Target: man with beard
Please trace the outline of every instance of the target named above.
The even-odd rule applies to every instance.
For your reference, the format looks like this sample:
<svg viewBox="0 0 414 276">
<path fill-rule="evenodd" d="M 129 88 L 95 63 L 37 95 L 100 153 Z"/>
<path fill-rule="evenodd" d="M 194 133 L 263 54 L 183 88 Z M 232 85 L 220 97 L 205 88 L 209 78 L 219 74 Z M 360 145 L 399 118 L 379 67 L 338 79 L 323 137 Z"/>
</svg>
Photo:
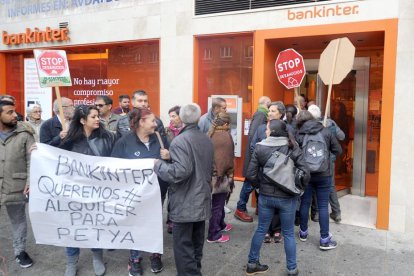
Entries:
<svg viewBox="0 0 414 276">
<path fill-rule="evenodd" d="M 13 237 L 13 244 L 16 262 L 23 268 L 32 267 L 33 261 L 26 252 L 27 223 L 25 209 L 26 200 L 29 190 L 29 174 L 30 156 L 29 149 L 35 141 L 33 134 L 33 129 L 24 123 L 18 123 L 14 103 L 10 101 L 0 101 L 0 157 L 2 162 L 0 162 L 0 208 L 5 206 L 8 215 L 12 225 Z"/>
</svg>

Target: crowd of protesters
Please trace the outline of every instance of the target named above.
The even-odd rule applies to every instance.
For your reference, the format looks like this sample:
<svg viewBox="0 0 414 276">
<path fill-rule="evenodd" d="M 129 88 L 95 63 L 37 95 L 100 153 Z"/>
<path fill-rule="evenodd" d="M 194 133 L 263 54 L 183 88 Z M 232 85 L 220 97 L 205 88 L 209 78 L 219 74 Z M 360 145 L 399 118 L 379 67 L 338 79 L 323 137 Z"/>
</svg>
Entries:
<svg viewBox="0 0 414 276">
<path fill-rule="evenodd" d="M 35 142 L 43 143 L 66 150 L 87 155 L 131 159 L 155 159 L 154 171 L 158 177 L 162 205 L 168 197 L 166 224 L 168 233 L 172 234 L 174 256 L 178 276 L 202 275 L 201 266 L 204 242 L 221 243 L 230 241 L 231 224 L 225 222 L 225 205 L 234 189 L 234 142 L 230 132 L 231 118 L 227 111 L 227 104 L 224 98 L 214 98 L 210 109 L 202 117 L 200 107 L 194 103 L 181 106 L 173 106 L 168 112 L 170 120 L 168 127 L 151 111 L 147 93 L 141 89 L 130 95 L 120 95 L 118 108 L 113 108 L 113 100 L 107 96 L 98 96 L 93 106 L 74 106 L 71 99 L 62 97 L 63 119 L 59 114 L 58 101 L 53 102 L 54 116 L 46 121 L 41 120 L 42 107 L 36 104 L 28 108 L 26 122 L 16 113 L 14 97 L 3 95 L 0 99 L 0 150 L 5 158 L 0 167 L 0 207 L 5 206 L 13 227 L 13 244 L 16 260 L 22 268 L 29 267 L 34 263 L 26 251 L 27 224 L 25 210 L 29 190 L 30 152 L 36 149 Z M 242 222 L 253 222 L 253 216 L 248 214 L 246 205 L 252 192 L 256 192 L 257 204 L 258 226 L 252 238 L 246 269 L 247 276 L 266 272 L 270 267 L 260 263 L 260 249 L 263 243 L 284 241 L 288 275 L 298 275 L 296 256 L 295 225 L 299 226 L 298 237 L 304 243 L 308 237 L 308 222 L 311 205 L 320 227 L 320 250 L 334 249 L 337 245 L 329 231 L 329 217 L 340 223 L 340 208 L 334 184 L 334 160 L 342 151 L 338 142 L 345 139 L 344 133 L 331 118 L 324 127 L 319 107 L 313 104 L 307 106 L 303 97 L 296 98 L 295 105 L 285 105 L 279 101 L 273 103 L 269 97 L 260 97 L 257 109 L 251 119 L 244 159 L 243 173 L 244 179 L 234 216 Z M 291 195 L 262 173 L 268 161 L 275 152 L 286 154 L 303 174 L 302 180 L 304 187 L 301 195 Z M 325 145 L 329 160 L 322 170 L 314 170 L 305 157 L 308 141 L 312 137 L 320 137 L 319 142 Z M 66 276 L 76 276 L 80 248 L 66 247 Z M 130 250 L 128 270 L 130 276 L 143 275 L 141 251 Z M 92 248 L 92 265 L 96 275 L 104 275 L 106 270 L 102 248 Z M 163 270 L 161 255 L 153 252 L 150 256 L 151 271 L 156 274 Z M 207 237 L 205 237 L 205 220 L 209 220 Z M 327 210 L 330 202 L 332 213 Z"/>
</svg>

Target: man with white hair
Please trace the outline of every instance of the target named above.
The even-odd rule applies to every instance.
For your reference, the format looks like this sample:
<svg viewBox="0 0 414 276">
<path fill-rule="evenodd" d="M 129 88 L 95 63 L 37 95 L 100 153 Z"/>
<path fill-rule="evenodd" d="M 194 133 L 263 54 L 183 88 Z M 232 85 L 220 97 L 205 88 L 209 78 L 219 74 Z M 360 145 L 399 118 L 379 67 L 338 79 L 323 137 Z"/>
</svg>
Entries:
<svg viewBox="0 0 414 276">
<path fill-rule="evenodd" d="M 170 152 L 171 162 L 160 160 L 155 160 L 154 170 L 158 177 L 170 184 L 169 205 L 169 209 L 170 219 L 173 223 L 173 246 L 175 262 L 178 275 L 186 275 L 201 276 L 201 262 L 205 237 L 205 220 L 209 219 L 211 214 L 211 183 L 213 168 L 213 146 L 209 137 L 199 130 L 197 123 L 201 115 L 201 111 L 198 105 L 193 103 L 183 106 L 180 111 L 180 117 L 184 127 L 171 143 L 169 150 Z"/>
<path fill-rule="evenodd" d="M 40 142 L 51 145 L 56 147 L 60 144 L 61 140 L 65 138 L 67 134 L 72 116 L 73 118 L 74 108 L 73 102 L 70 98 L 62 97 L 61 100 L 64 114 L 64 118 L 60 118 L 59 112 L 59 108 L 57 100 L 54 101 L 53 106 L 53 111 L 56 115 L 45 121 L 42 125 L 40 131 Z M 64 131 L 62 127 L 62 122 L 66 127 Z"/>
<path fill-rule="evenodd" d="M 39 136 L 41 125 L 43 124 L 44 120 L 41 119 L 42 110 L 41 106 L 38 104 L 33 104 L 35 105 L 30 105 L 28 109 L 27 110 L 27 122 L 33 129 L 35 131 L 34 136 L 36 142 L 39 142 Z"/>
<path fill-rule="evenodd" d="M 330 202 L 332 212 L 330 214 L 331 219 L 333 219 L 336 223 L 340 223 L 341 219 L 341 213 L 340 204 L 338 199 L 337 194 L 335 183 L 335 162 L 336 156 L 331 154 L 332 161 L 331 159 L 332 164 L 331 168 L 332 178 L 332 185 L 329 197 L 329 204 Z M 344 133 L 335 122 L 335 121 L 327 117 L 327 122 L 326 127 L 334 134 L 338 141 L 341 141 L 345 139 L 345 135 Z M 308 107 L 308 110 L 316 120 L 320 120 L 323 124 L 323 119 L 321 115 L 321 111 L 319 107 L 313 104 Z M 311 213 L 311 219 L 316 222 L 317 219 L 317 211 L 316 196 L 312 198 Z"/>
</svg>

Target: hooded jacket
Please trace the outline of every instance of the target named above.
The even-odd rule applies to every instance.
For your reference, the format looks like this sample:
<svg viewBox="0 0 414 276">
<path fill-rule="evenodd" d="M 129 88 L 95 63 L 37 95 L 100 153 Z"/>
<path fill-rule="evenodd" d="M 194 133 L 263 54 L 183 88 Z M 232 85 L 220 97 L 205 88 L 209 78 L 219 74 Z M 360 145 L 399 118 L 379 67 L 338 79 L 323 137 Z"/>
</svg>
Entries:
<svg viewBox="0 0 414 276">
<path fill-rule="evenodd" d="M 315 120 L 310 120 L 305 122 L 297 132 L 295 137 L 297 142 L 302 149 L 303 145 L 303 141 L 306 134 L 315 134 L 321 132 L 324 138 L 329 151 L 331 155 L 339 156 L 342 152 L 342 149 L 335 136 L 329 129 L 324 127 L 321 123 Z M 329 167 L 325 172 L 317 173 L 311 173 L 311 176 L 332 176 L 331 169 L 331 162 L 329 162 Z"/>
<path fill-rule="evenodd" d="M 264 195 L 283 198 L 291 198 L 293 196 L 278 188 L 277 186 L 266 180 L 263 175 L 263 169 L 266 163 L 271 156 L 273 152 L 278 151 L 286 155 L 289 153 L 288 141 L 288 137 L 269 137 L 257 144 L 253 153 L 246 175 L 247 180 L 251 183 L 259 183 L 259 193 Z M 290 157 L 297 168 L 302 170 L 305 174 L 303 182 L 308 183 L 310 176 L 308 167 L 303 158 L 302 151 L 297 147 L 292 149 Z"/>
<path fill-rule="evenodd" d="M 25 197 L 23 191 L 26 184 L 28 184 L 30 168 L 30 156 L 29 149 L 34 142 L 35 142 L 33 129 L 24 123 L 19 122 L 9 137 L 4 140 L 0 140 L 0 205 L 12 202 L 25 202 Z"/>
</svg>

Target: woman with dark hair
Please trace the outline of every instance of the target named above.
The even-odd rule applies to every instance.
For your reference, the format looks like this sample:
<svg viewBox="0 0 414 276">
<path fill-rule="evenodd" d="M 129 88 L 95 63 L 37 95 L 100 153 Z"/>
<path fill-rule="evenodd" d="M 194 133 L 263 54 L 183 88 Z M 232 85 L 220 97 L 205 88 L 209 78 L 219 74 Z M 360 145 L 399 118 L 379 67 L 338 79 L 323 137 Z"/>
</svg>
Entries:
<svg viewBox="0 0 414 276">
<path fill-rule="evenodd" d="M 156 118 L 154 114 L 147 108 L 133 108 L 128 115 L 129 117 L 131 131 L 117 141 L 112 152 L 112 157 L 131 159 L 137 159 L 148 158 L 169 160 L 170 158 L 168 150 L 167 151 L 168 145 L 167 141 L 162 139 L 159 133 L 155 131 L 157 127 Z M 144 273 L 141 265 L 140 251 L 136 250 L 130 250 L 129 267 L 129 275 L 135 276 Z M 151 272 L 156 273 L 163 271 L 163 266 L 160 254 L 153 253 L 150 257 L 151 263 Z M 158 177 L 161 193 L 161 201 L 164 202 L 168 186 L 168 183 L 167 183 Z"/>
<path fill-rule="evenodd" d="M 300 222 L 299 237 L 302 242 L 306 241 L 308 236 L 308 230 L 309 210 L 311 205 L 312 193 L 315 189 L 319 214 L 320 236 L 320 250 L 328 250 L 336 248 L 337 244 L 332 238 L 332 235 L 329 231 L 329 223 L 328 204 L 332 178 L 330 154 L 338 156 L 342 151 L 340 146 L 332 131 L 324 127 L 321 122 L 317 121 L 309 111 L 305 110 L 300 112 L 297 116 L 297 125 L 298 129 L 296 135 L 296 140 L 304 151 L 305 159 L 313 162 L 308 163 L 311 169 L 310 173 L 311 177 L 310 181 L 301 198 L 300 213 Z M 324 158 L 322 163 L 319 163 L 314 160 L 322 160 L 321 157 Z M 320 169 L 312 169 L 318 166 Z M 310 143 L 313 143 L 309 148 Z M 325 154 L 328 156 L 323 156 Z"/>
<path fill-rule="evenodd" d="M 228 113 L 219 112 L 216 116 L 210 129 L 207 134 L 212 141 L 214 150 L 214 168 L 212 180 L 212 214 L 210 218 L 207 242 L 210 243 L 221 243 L 229 241 L 230 239 L 228 235 L 223 235 L 222 232 L 227 232 L 232 229 L 232 225 L 224 222 L 225 213 L 224 209 L 225 203 L 228 199 L 234 187 L 233 173 L 234 171 L 234 145 L 232 137 L 229 131 L 231 119 Z"/>
<path fill-rule="evenodd" d="M 76 107 L 67 135 L 62 141 L 59 147 L 66 150 L 93 156 L 110 156 L 115 139 L 115 136 L 104 128 L 104 127 L 100 122 L 98 109 L 94 106 L 88 106 L 83 105 Z M 77 271 L 77 265 L 79 258 L 80 249 L 78 248 L 66 247 L 67 264 L 65 274 L 65 276 L 75 276 Z M 92 249 L 94 271 L 96 275 L 104 275 L 106 270 L 103 258 L 103 249 Z"/>
<path fill-rule="evenodd" d="M 267 138 L 257 144 L 253 153 L 252 158 L 247 171 L 246 177 L 250 183 L 258 183 L 260 196 L 258 198 L 259 219 L 257 229 L 252 239 L 246 272 L 249 275 L 266 272 L 269 266 L 260 264 L 259 259 L 261 246 L 266 233 L 267 233 L 274 214 L 278 209 L 280 218 L 285 250 L 288 275 L 297 275 L 298 271 L 296 261 L 296 243 L 294 235 L 294 225 L 297 197 L 290 194 L 281 189 L 277 186 L 269 179 L 264 177 L 263 170 L 268 160 L 275 151 L 279 152 L 290 157 L 297 168 L 303 171 L 305 176 L 303 182 L 306 183 L 309 175 L 308 167 L 304 162 L 301 151 L 298 147 L 294 147 L 294 143 L 288 138 L 289 136 L 286 125 L 282 120 L 271 120 L 267 126 L 266 132 Z"/>
<path fill-rule="evenodd" d="M 168 112 L 170 120 L 170 122 L 169 126 L 165 128 L 165 132 L 169 143 L 176 137 L 183 128 L 184 127 L 179 115 L 180 110 L 180 106 L 175 106 L 168 110 Z"/>
</svg>

